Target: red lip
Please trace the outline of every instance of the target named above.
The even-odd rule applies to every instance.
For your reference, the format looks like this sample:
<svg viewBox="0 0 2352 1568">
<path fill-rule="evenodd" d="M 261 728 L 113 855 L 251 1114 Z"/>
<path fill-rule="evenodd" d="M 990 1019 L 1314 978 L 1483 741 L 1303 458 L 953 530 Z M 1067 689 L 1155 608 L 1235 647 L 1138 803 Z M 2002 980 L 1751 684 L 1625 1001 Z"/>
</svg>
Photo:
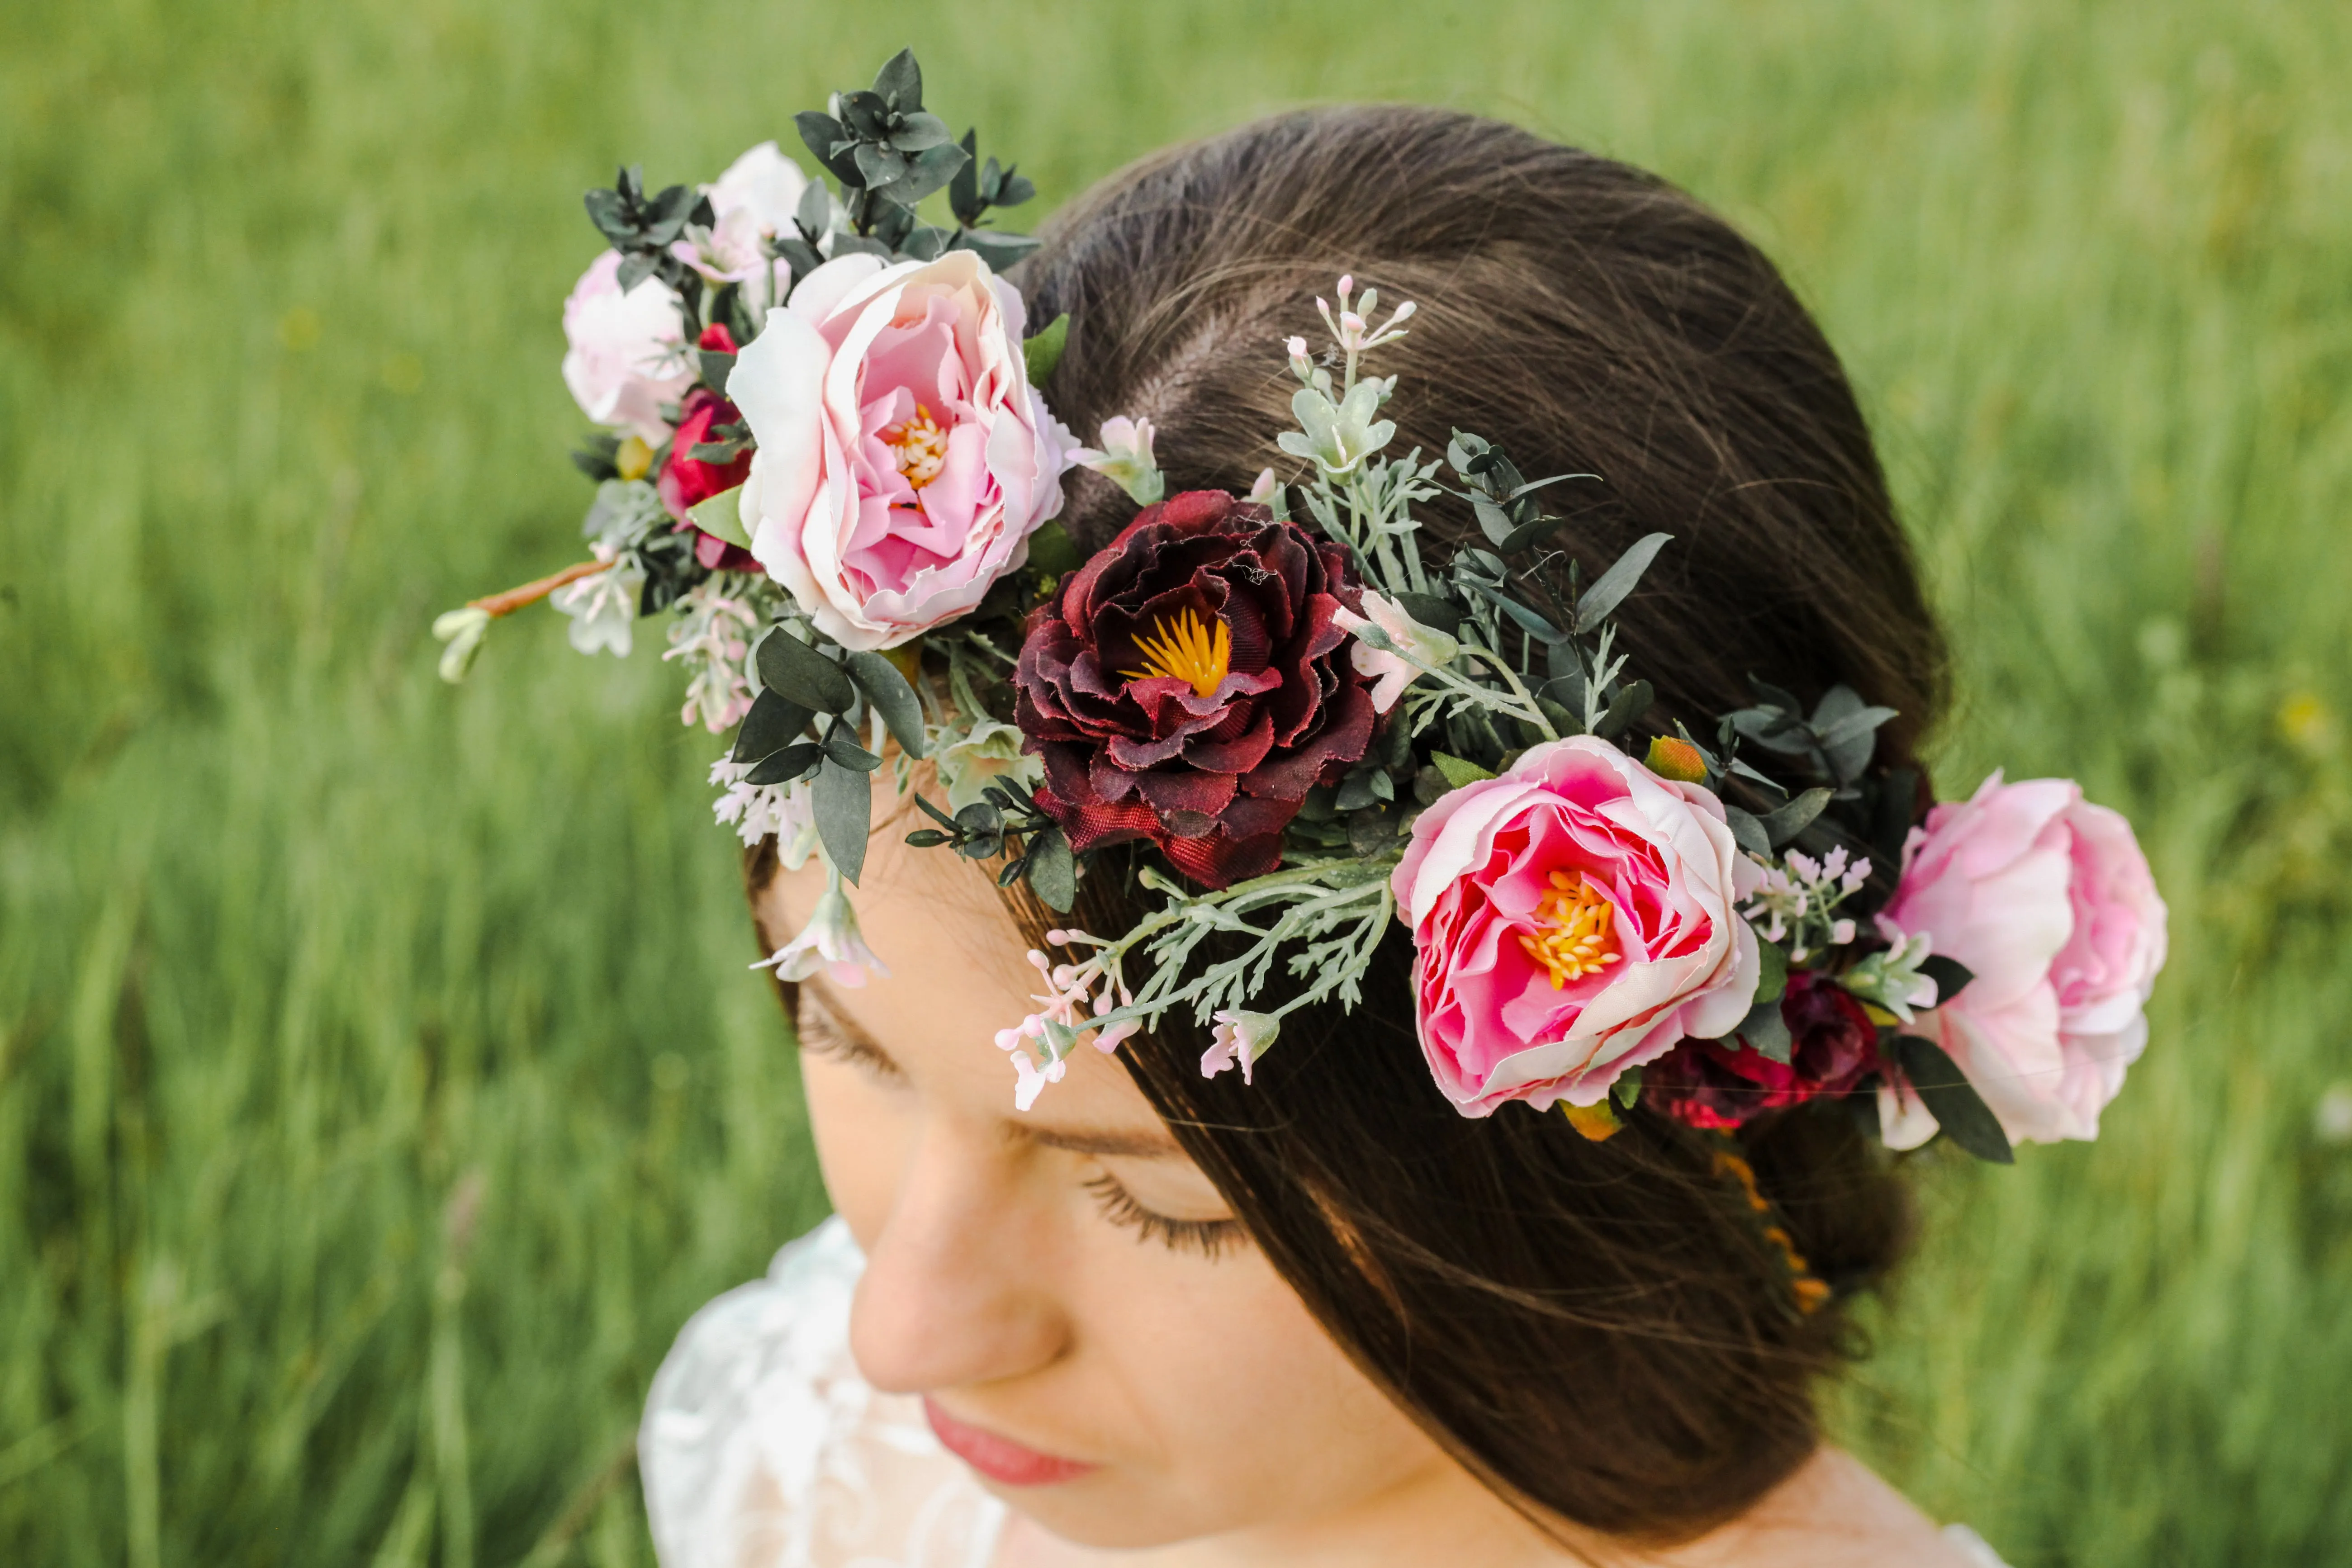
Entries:
<svg viewBox="0 0 2352 1568">
<path fill-rule="evenodd" d="M 1044 1486 L 1075 1479 L 1093 1472 L 1097 1466 L 1039 1452 L 1005 1436 L 957 1420 L 927 1396 L 921 1401 L 929 1426 L 943 1446 L 986 1478 L 1011 1486 Z"/>
</svg>

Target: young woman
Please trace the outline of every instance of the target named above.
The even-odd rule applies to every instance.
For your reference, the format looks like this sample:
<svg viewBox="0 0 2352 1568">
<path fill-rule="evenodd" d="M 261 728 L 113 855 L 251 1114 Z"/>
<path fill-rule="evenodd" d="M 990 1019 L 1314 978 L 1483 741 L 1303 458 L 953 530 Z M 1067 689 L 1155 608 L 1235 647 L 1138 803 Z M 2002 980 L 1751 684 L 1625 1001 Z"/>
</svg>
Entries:
<svg viewBox="0 0 2352 1568">
<path fill-rule="evenodd" d="M 1291 1013 L 1263 1060 L 1223 1023 L 1209 1054 L 1246 1069 L 1203 1076 L 1205 1037 L 1174 1016 L 1107 1053 L 1076 1049 L 1030 1109 L 1012 1105 L 999 1026 L 1036 1009 L 1030 949 L 1066 951 L 1056 921 L 988 860 L 907 847 L 913 813 L 874 774 L 875 831 L 842 963 L 786 965 L 813 1129 L 837 1216 L 689 1323 L 654 1389 L 642 1444 L 649 1510 L 666 1568 L 835 1564 L 1373 1564 L 1600 1563 L 1957 1565 L 1994 1561 L 1965 1529 L 1941 1529 L 1821 1434 L 1814 1394 L 1853 1350 L 1843 1314 L 1904 1253 L 1910 1215 L 1874 1099 L 1806 1053 L 1864 1052 L 1885 1016 L 1801 974 L 1782 999 L 1801 1083 L 1733 1051 L 1653 1059 L 1649 1089 L 1599 1101 L 1610 1128 L 1438 1089 L 1414 929 L 1391 920 L 1351 1009 L 1330 998 Z M 1302 305 L 1345 271 L 1420 308 L 1381 365 L 1402 378 L 1390 449 L 1444 453 L 1458 426 L 1506 449 L 1528 475 L 1599 475 L 1551 493 L 1574 517 L 1551 571 L 1592 573 L 1654 531 L 1675 541 L 1617 616 L 1619 646 L 1654 685 L 1649 729 L 1704 736 L 1764 683 L 1813 699 L 1838 687 L 1894 713 L 1860 756 L 1896 801 L 1895 842 L 1932 799 L 1914 757 L 1942 693 L 1944 650 L 1839 360 L 1768 260 L 1720 220 L 1656 178 L 1489 121 L 1415 108 L 1293 113 L 1145 160 L 1080 199 L 1014 274 L 1032 325 L 1068 316 L 1066 348 L 1037 390 L 1071 427 L 1149 419 L 1165 492 L 1241 492 L 1300 450 L 1273 442 L 1310 371 L 1295 343 Z M 1164 835 L 1108 833 L 1078 809 L 1069 832 L 1091 856 L 1070 921 L 1114 938 L 1155 905 L 1139 868 L 1220 851 L 1223 818 L 1163 811 Z M 786 870 L 771 836 L 748 857 L 748 887 L 763 952 L 786 950 L 837 888 L 817 859 Z M 1083 559 L 1132 535 L 1138 503 L 1103 477 L 1074 471 L 1059 521 Z M 1460 493 L 1431 501 L 1413 544 L 1433 572 L 1480 528 Z M 2093 1119 L 2138 1042 L 2137 1000 L 2083 1094 Z M 745 353 L 735 390 L 762 454 L 780 449 Z M 1048 680 L 1023 656 L 1022 724 L 1034 742 Z M 1315 979 L 1275 967 L 1251 1002 L 1269 1011 Z M 1983 1084 L 2019 1136 L 2086 1135 L 2045 1124 Z M 919 471 L 905 419 L 883 431 L 901 476 Z M 2153 940 L 2137 927 L 2137 992 L 2160 955 L 2160 905 Z M 1753 763 L 1801 784 L 1769 748 Z"/>
</svg>

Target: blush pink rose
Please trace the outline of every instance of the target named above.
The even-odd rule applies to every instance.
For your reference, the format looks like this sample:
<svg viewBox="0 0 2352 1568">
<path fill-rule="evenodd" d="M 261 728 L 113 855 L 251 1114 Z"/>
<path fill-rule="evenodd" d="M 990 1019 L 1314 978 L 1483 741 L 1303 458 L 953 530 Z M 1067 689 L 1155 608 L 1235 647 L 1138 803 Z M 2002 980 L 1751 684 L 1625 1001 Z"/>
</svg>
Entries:
<svg viewBox="0 0 2352 1568">
<path fill-rule="evenodd" d="M 1996 771 L 1968 802 L 1939 804 L 1911 836 L 1897 891 L 1880 917 L 1883 929 L 1929 936 L 1932 951 L 1969 967 L 1975 978 L 1961 993 L 1921 1020 L 1919 1030 L 1943 1046 L 2000 1121 L 2012 1142 L 2095 1138 L 2100 1110 L 2114 1098 L 2147 1039 L 2144 1006 L 2166 956 L 2168 911 L 2127 822 L 2116 812 L 2087 802 L 2073 781 L 2050 779 L 2007 784 Z"/>
<path fill-rule="evenodd" d="M 1756 886 L 1756 868 L 1738 852 L 1720 803 L 1702 787 L 1662 779 L 1603 740 L 1579 737 L 1530 748 L 1507 774 L 1446 793 L 1419 818 L 1391 884 L 1415 935 L 1418 1022 L 1423 1049 L 1438 1085 L 1465 1115 L 1485 1116 L 1506 1100 L 1595 1105 L 1622 1071 L 1659 1057 L 1685 1037 L 1717 1037 L 1734 1029 L 1748 1012 L 1760 973 L 1758 939 L 1735 908 Z"/>
<path fill-rule="evenodd" d="M 840 257 L 810 273 L 739 357 L 728 386 L 758 443 L 740 511 L 753 553 L 827 637 L 854 650 L 894 647 L 974 608 L 998 577 L 1025 563 L 1029 535 L 1059 511 L 1073 439 L 1029 384 L 1021 345 L 1025 319 L 1021 297 L 971 251 L 951 251 L 935 260 L 884 266 L 873 256 Z"/>
<path fill-rule="evenodd" d="M 563 325 L 569 349 L 561 366 L 565 383 L 587 417 L 596 424 L 635 434 L 656 447 L 670 434 L 659 408 L 680 398 L 696 377 L 681 353 L 681 307 L 676 293 L 656 279 L 646 278 L 624 295 L 617 281 L 622 257 L 608 248 L 584 272 L 564 304 Z"/>
</svg>

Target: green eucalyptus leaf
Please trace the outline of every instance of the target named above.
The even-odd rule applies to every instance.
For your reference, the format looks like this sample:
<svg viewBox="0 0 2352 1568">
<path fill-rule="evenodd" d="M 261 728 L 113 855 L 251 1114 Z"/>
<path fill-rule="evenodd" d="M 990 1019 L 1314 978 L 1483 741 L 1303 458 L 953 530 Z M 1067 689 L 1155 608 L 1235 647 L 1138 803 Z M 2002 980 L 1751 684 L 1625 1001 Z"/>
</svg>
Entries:
<svg viewBox="0 0 2352 1568">
<path fill-rule="evenodd" d="M 1932 953 L 1916 965 L 1917 972 L 1934 980 L 1937 986 L 1937 1006 L 1948 1002 L 1960 994 L 1974 978 L 1973 972 L 1956 960 L 1945 955 Z"/>
<path fill-rule="evenodd" d="M 769 786 L 790 784 L 804 776 L 822 759 L 823 748 L 818 742 L 809 742 L 786 746 L 761 760 L 745 777 L 745 782 L 755 785 Z"/>
<path fill-rule="evenodd" d="M 855 731 L 847 724 L 837 721 L 828 728 L 821 743 L 824 757 L 830 763 L 862 773 L 870 773 L 880 767 L 881 758 L 857 742 Z"/>
<path fill-rule="evenodd" d="M 1747 852 L 1761 857 L 1769 857 L 1773 846 L 1759 818 L 1741 808 L 1726 803 L 1725 807 L 1727 823 L 1739 847 Z"/>
<path fill-rule="evenodd" d="M 626 205 L 617 192 L 610 189 L 594 189 L 584 194 L 584 205 L 593 224 L 608 240 L 619 244 L 628 243 L 635 237 L 636 227 L 628 212 Z"/>
<path fill-rule="evenodd" d="M 1779 944 L 1759 938 L 1759 980 L 1753 1000 L 1757 1005 L 1779 1003 L 1785 994 L 1789 973 L 1789 964 L 1786 952 Z"/>
<path fill-rule="evenodd" d="M 950 249 L 968 249 L 978 255 L 994 271 L 1003 272 L 1038 248 L 1043 241 L 1033 236 L 1009 234 L 990 230 L 966 228 L 959 233 Z"/>
<path fill-rule="evenodd" d="M 1540 515 L 1513 529 L 1496 543 L 1497 550 L 1506 554 L 1516 553 L 1530 546 L 1566 525 L 1568 518 L 1549 515 Z"/>
<path fill-rule="evenodd" d="M 891 660 L 877 651 L 850 652 L 843 666 L 908 756 L 919 758 L 925 755 L 925 738 L 920 704 L 915 690 Z"/>
<path fill-rule="evenodd" d="M 795 742 L 803 735 L 814 715 L 810 709 L 792 701 L 771 689 L 759 693 L 739 728 L 737 742 L 730 757 L 738 764 L 756 763 Z"/>
<path fill-rule="evenodd" d="M 1636 680 L 1621 688 L 1595 725 L 1594 733 L 1603 739 L 1613 739 L 1647 710 L 1655 699 L 1652 684 L 1645 680 Z"/>
<path fill-rule="evenodd" d="M 1759 820 L 1773 848 L 1778 848 L 1793 839 L 1817 818 L 1833 796 L 1834 791 L 1824 787 L 1810 789 L 1792 798 Z"/>
<path fill-rule="evenodd" d="M 812 243 L 821 237 L 830 224 L 832 213 L 831 196 L 822 181 L 810 181 L 803 189 L 795 208 L 794 223 L 803 232 L 803 240 Z"/>
<path fill-rule="evenodd" d="M 845 141 L 844 127 L 830 116 L 814 111 L 802 111 L 794 116 L 795 125 L 804 143 L 827 171 L 851 188 L 861 187 L 864 182 L 852 157 L 833 151 Z"/>
<path fill-rule="evenodd" d="M 2003 1128 L 1959 1068 L 1938 1045 L 1919 1036 L 1897 1035 L 1893 1042 L 1897 1065 L 1946 1136 L 1968 1152 L 1989 1163 L 2012 1164 L 2015 1155 Z"/>
<path fill-rule="evenodd" d="M 953 236 L 953 231 L 930 226 L 916 226 L 898 246 L 899 253 L 906 258 L 922 261 L 934 260 L 946 250 Z"/>
<path fill-rule="evenodd" d="M 704 500 L 688 510 L 688 520 L 693 526 L 718 538 L 748 547 L 750 541 L 742 527 L 740 517 L 741 486 L 738 485 Z"/>
<path fill-rule="evenodd" d="M 765 637 L 759 646 L 755 662 L 764 686 L 814 711 L 837 714 L 848 710 L 856 698 L 851 681 L 842 668 L 786 630 L 778 629 Z"/>
<path fill-rule="evenodd" d="M 1479 592 L 1503 610 L 1509 618 L 1530 636 L 1549 646 L 1564 640 L 1566 635 L 1538 612 L 1496 589 L 1479 584 Z"/>
<path fill-rule="evenodd" d="M 871 785 L 867 773 L 843 766 L 828 755 L 824 759 L 811 793 L 813 814 L 826 856 L 846 881 L 856 885 L 861 876 L 870 831 Z"/>
<path fill-rule="evenodd" d="M 905 177 L 908 171 L 909 160 L 881 146 L 861 142 L 855 148 L 853 155 L 867 189 L 880 190 L 891 187 Z"/>
<path fill-rule="evenodd" d="M 1076 569 L 1084 562 L 1075 542 L 1058 521 L 1048 521 L 1038 528 L 1028 541 L 1028 565 L 1042 574 L 1057 577 Z"/>
<path fill-rule="evenodd" d="M 1793 1041 L 1781 1013 L 1779 1001 L 1757 1002 L 1735 1032 L 1743 1043 L 1776 1063 L 1786 1065 L 1791 1062 Z"/>
<path fill-rule="evenodd" d="M 1029 885 L 1047 908 L 1058 913 L 1067 913 L 1075 903 L 1076 867 L 1068 841 L 1059 826 L 1049 826 L 1032 834 L 1024 858 Z"/>
<path fill-rule="evenodd" d="M 1068 314 L 1063 311 L 1040 331 L 1024 340 L 1022 347 L 1028 381 L 1033 387 L 1041 386 L 1053 374 L 1066 348 L 1070 321 Z"/>
<path fill-rule="evenodd" d="M 988 204 L 981 198 L 978 186 L 977 169 L 971 158 L 976 153 L 976 130 L 969 128 L 959 142 L 967 154 L 966 162 L 951 180 L 950 186 L 950 207 L 961 225 L 968 227 L 977 224 L 984 214 Z"/>
<path fill-rule="evenodd" d="M 903 115 L 918 114 L 922 109 L 922 79 L 920 69 L 911 47 L 903 48 L 883 66 L 875 79 L 874 91 L 890 110 Z"/>
<path fill-rule="evenodd" d="M 1464 610 L 1451 599 L 1430 594 L 1402 592 L 1394 595 L 1396 601 L 1414 621 L 1451 636 L 1458 630 L 1465 615 Z"/>
<path fill-rule="evenodd" d="M 1488 540 L 1499 547 L 1513 532 L 1513 525 L 1507 513 L 1493 500 L 1483 495 L 1474 494 L 1471 498 L 1477 522 Z"/>
<path fill-rule="evenodd" d="M 919 153 L 953 141 L 952 134 L 945 121 L 931 114 L 917 111 L 904 115 L 899 125 L 890 132 L 889 141 L 894 150 L 906 153 Z"/>
<path fill-rule="evenodd" d="M 1579 636 L 1593 633 L 1633 589 L 1660 550 L 1673 536 L 1661 531 L 1646 535 L 1626 551 L 1579 599 L 1574 632 Z"/>
<path fill-rule="evenodd" d="M 1449 788 L 1457 789 L 1473 783 L 1496 777 L 1494 773 L 1468 760 L 1442 752 L 1432 752 L 1431 757 L 1432 763 L 1444 779 Z"/>
<path fill-rule="evenodd" d="M 909 206 L 945 187 L 968 161 L 968 154 L 951 142 L 941 142 L 908 159 L 908 172 L 891 193 L 892 198 Z"/>
</svg>

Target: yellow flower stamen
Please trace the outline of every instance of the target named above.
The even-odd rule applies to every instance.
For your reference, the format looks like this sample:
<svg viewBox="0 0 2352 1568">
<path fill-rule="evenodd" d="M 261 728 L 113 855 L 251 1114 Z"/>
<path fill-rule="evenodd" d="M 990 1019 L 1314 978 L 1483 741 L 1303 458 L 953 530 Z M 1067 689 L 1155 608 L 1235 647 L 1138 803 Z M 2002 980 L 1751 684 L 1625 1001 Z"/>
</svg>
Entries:
<svg viewBox="0 0 2352 1568">
<path fill-rule="evenodd" d="M 884 443 L 893 450 L 895 467 L 918 491 L 937 479 L 943 469 L 948 448 L 948 434 L 936 423 L 927 407 L 919 402 L 914 418 L 884 428 L 879 434 Z"/>
<path fill-rule="evenodd" d="M 1139 638 L 1138 644 L 1146 659 L 1146 668 L 1121 671 L 1129 679 L 1174 678 L 1188 680 L 1202 698 L 1213 695 L 1229 672 L 1231 660 L 1231 629 L 1221 617 L 1213 622 L 1213 632 L 1194 610 L 1186 608 L 1171 620 L 1160 621 L 1150 637 Z"/>
<path fill-rule="evenodd" d="M 1542 896 L 1536 912 L 1539 932 L 1518 934 L 1517 941 L 1528 955 L 1549 970 L 1554 989 L 1619 962 L 1622 958 L 1612 933 L 1613 906 L 1579 875 L 1556 870 L 1549 874 L 1550 889 Z"/>
</svg>

